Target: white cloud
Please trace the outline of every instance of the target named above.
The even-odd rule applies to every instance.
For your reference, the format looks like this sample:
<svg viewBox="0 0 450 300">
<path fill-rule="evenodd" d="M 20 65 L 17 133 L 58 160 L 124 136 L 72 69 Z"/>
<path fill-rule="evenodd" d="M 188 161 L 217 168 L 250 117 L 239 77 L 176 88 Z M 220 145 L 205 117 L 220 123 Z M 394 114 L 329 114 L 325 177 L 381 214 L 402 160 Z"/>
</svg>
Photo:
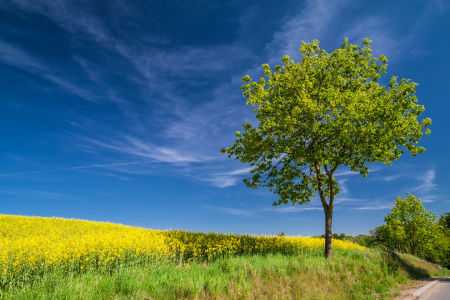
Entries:
<svg viewBox="0 0 450 300">
<path fill-rule="evenodd" d="M 214 176 L 216 177 L 208 178 L 203 178 L 203 181 L 208 182 L 209 182 L 214 186 L 221 188 L 230 187 L 230 186 L 234 186 L 238 180 L 236 177 L 228 176 Z"/>
<path fill-rule="evenodd" d="M 237 183 L 240 177 L 243 177 L 238 175 L 249 175 L 249 171 L 253 168 L 242 168 L 235 170 L 226 172 L 205 174 L 207 175 L 206 176 L 200 177 L 199 176 L 195 177 L 196 179 L 207 182 L 211 183 L 212 185 L 217 187 L 222 188 L 233 186 Z"/>
<path fill-rule="evenodd" d="M 309 43 L 316 39 L 320 40 L 332 29 L 335 19 L 340 17 L 339 11 L 346 8 L 344 8 L 348 1 L 308 1 L 305 8 L 297 15 L 285 23 L 279 31 L 275 33 L 271 42 L 266 45 L 267 56 L 270 58 L 269 64 L 281 64 L 281 56 L 288 55 L 292 57 L 299 57 L 298 51 L 302 40 Z"/>
<path fill-rule="evenodd" d="M 295 213 L 304 211 L 317 210 L 323 210 L 323 207 L 319 207 L 317 206 L 313 207 L 309 206 L 304 206 L 307 204 L 302 204 L 304 205 L 281 206 L 273 207 L 265 209 L 264 210 L 277 212 L 280 213 Z"/>
<path fill-rule="evenodd" d="M 176 172 L 221 188 L 237 184 L 240 175 L 247 174 L 249 169 L 222 171 L 230 168 L 230 164 L 220 168 L 211 164 L 224 159 L 219 153 L 220 148 L 227 146 L 233 135 L 242 121 L 249 118 L 254 122 L 254 116 L 242 109 L 245 105 L 237 82 L 245 73 L 244 68 L 249 67 L 248 60 L 255 61 L 255 65 L 250 65 L 250 73 L 257 66 L 261 75 L 260 64 L 267 61 L 279 63 L 284 54 L 296 55 L 302 39 L 309 43 L 314 39 L 329 38 L 343 11 L 355 1 L 308 1 L 300 13 L 287 20 L 266 45 L 263 55 L 256 57 L 237 40 L 231 43 L 212 46 L 173 45 L 164 50 L 154 45 L 171 45 L 170 39 L 151 35 L 138 39 L 115 36 L 101 17 L 90 14 L 88 7 L 77 7 L 76 3 L 68 1 L 43 1 L 15 0 L 16 5 L 26 11 L 41 14 L 49 18 L 74 37 L 71 41 L 74 45 L 81 40 L 93 41 L 102 47 L 104 63 L 119 60 L 136 70 L 122 77 L 134 84 L 135 94 L 149 106 L 132 105 L 121 92 L 103 82 L 103 75 L 109 71 L 99 71 L 101 64 L 78 55 L 71 55 L 72 59 L 96 88 L 103 91 L 103 96 L 118 105 L 123 115 L 127 117 L 120 132 L 110 131 L 106 134 L 101 134 L 101 123 L 90 126 L 74 120 L 81 130 L 85 129 L 85 136 L 78 135 L 79 140 L 72 144 L 94 155 L 108 149 L 120 155 L 129 155 L 131 160 L 138 158 L 182 166 Z M 39 73 L 68 92 L 90 101 L 100 101 L 93 89 L 82 89 L 77 83 L 60 70 L 51 69 L 44 63 L 11 45 L 6 45 L 0 57 L 3 61 L 34 73 Z M 366 19 L 350 20 L 349 35 L 359 39 L 364 29 L 376 33 L 385 33 L 390 21 L 377 16 L 372 16 Z M 223 76 L 222 84 L 205 88 L 207 92 L 194 95 L 186 95 L 178 91 L 178 87 L 183 84 L 200 86 L 205 83 L 201 80 L 185 80 L 195 78 L 208 78 Z M 116 2 L 114 9 L 130 18 L 141 13 L 123 2 Z M 132 169 L 125 166 L 110 166 L 126 172 L 148 173 L 137 165 Z M 186 164 L 202 164 L 201 175 L 193 176 Z M 349 192 L 345 185 L 345 181 L 341 181 L 342 197 L 338 201 L 345 201 Z M 336 172 L 335 176 L 347 176 L 359 174 L 349 171 Z M 389 35 L 382 43 L 394 48 L 399 45 L 388 43 L 394 38 Z M 241 26 L 245 26 L 244 21 L 249 17 L 241 17 Z M 245 13 L 256 14 L 254 10 Z M 404 39 L 397 43 L 409 41 Z"/>
<path fill-rule="evenodd" d="M 225 173 L 217 174 L 220 175 L 249 175 L 249 171 L 253 169 L 253 167 L 246 167 L 248 168 L 243 168 L 232 171 Z"/>
<path fill-rule="evenodd" d="M 42 72 L 45 68 L 37 59 L 33 58 L 29 55 L 17 47 L 0 40 L 0 47 L 3 51 L 0 51 L 0 60 L 7 64 L 32 73 Z"/>
<path fill-rule="evenodd" d="M 376 210 L 389 209 L 387 208 L 391 209 L 392 207 L 392 205 L 387 205 L 379 204 L 381 205 L 367 206 L 355 208 L 357 210 Z"/>
<path fill-rule="evenodd" d="M 0 177 L 6 177 L 19 175 L 34 174 L 46 173 L 55 172 L 69 171 L 82 169 L 99 168 L 108 168 L 124 166 L 133 165 L 142 165 L 157 162 L 155 161 L 136 161 L 134 162 L 122 162 L 118 163 L 96 164 L 82 166 L 79 166 L 63 168 L 55 169 L 51 169 L 32 171 L 17 172 L 11 173 L 0 174 Z M 114 176 L 118 176 L 113 174 L 107 173 L 109 174 L 104 174 L 110 176 Z"/>
<path fill-rule="evenodd" d="M 345 197 L 346 196 L 340 197 L 340 195 L 341 194 L 337 195 L 335 200 L 334 203 L 336 204 L 345 202 L 346 203 L 356 203 L 365 202 L 368 200 L 366 199 L 357 198 Z"/>
<path fill-rule="evenodd" d="M 181 153 L 180 151 L 174 148 L 159 146 L 153 143 L 137 137 L 126 135 L 128 136 L 116 137 L 115 139 L 107 140 L 94 139 L 86 137 L 87 136 L 73 135 L 82 141 L 102 147 L 105 149 L 113 150 L 117 152 L 131 155 L 143 158 L 152 159 L 157 162 L 174 163 L 187 163 L 205 161 L 210 160 L 210 158 L 199 155 Z"/>
<path fill-rule="evenodd" d="M 404 177 L 404 175 L 400 174 L 396 175 L 394 175 L 382 177 L 380 177 L 381 180 L 386 181 L 393 181 L 399 178 Z"/>
<path fill-rule="evenodd" d="M 425 194 L 435 190 L 436 186 L 438 186 L 434 183 L 435 177 L 435 171 L 432 169 L 430 169 L 422 176 L 417 177 L 417 179 L 422 182 L 421 183 L 420 185 L 414 188 L 414 192 L 415 191 Z"/>
<path fill-rule="evenodd" d="M 13 2 L 22 9 L 26 11 L 42 14 L 52 20 L 67 31 L 73 33 L 83 33 L 88 35 L 99 41 L 108 41 L 108 35 L 105 28 L 97 18 L 89 14 L 87 9 L 84 9 L 85 6 L 78 5 L 77 2 L 61 0 L 43 0 L 39 1 L 19 0 L 14 0 Z"/>
<path fill-rule="evenodd" d="M 350 170 L 347 170 L 343 171 L 338 171 L 333 174 L 335 178 L 336 177 L 344 176 L 355 175 L 360 175 L 358 174 L 360 173 L 356 172 Z"/>
<path fill-rule="evenodd" d="M 44 78 L 60 87 L 67 92 L 75 95 L 85 100 L 94 102 L 98 102 L 98 99 L 88 89 L 82 88 L 78 85 L 67 80 L 56 71 L 36 57 L 33 57 L 17 47 L 0 40 L 0 47 L 3 51 L 0 51 L 0 61 L 17 68 L 35 75 L 41 76 Z"/>
<path fill-rule="evenodd" d="M 71 200 L 84 201 L 84 199 L 63 194 L 39 190 L 17 189 L 7 189 L 5 190 L 0 190 L 0 193 L 5 194 L 26 197 L 34 198 L 34 197 L 50 199 L 55 200 Z"/>
<path fill-rule="evenodd" d="M 232 208 L 216 206 L 205 205 L 204 208 L 210 211 L 212 211 L 226 214 L 230 215 L 239 216 L 250 217 L 254 215 L 253 212 L 251 212 L 241 209 Z"/>
</svg>

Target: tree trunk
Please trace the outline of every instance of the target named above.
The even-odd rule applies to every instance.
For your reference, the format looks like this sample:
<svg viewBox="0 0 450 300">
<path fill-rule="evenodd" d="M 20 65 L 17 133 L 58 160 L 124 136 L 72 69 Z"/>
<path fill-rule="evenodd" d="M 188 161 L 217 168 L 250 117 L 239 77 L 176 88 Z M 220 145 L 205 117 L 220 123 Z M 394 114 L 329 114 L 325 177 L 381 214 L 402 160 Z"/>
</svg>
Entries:
<svg viewBox="0 0 450 300">
<path fill-rule="evenodd" d="M 317 187 L 322 204 L 324 210 L 325 216 L 325 258 L 332 258 L 332 216 L 334 205 L 334 187 L 333 176 L 332 176 L 334 172 L 338 166 L 337 163 L 334 168 L 329 171 L 326 165 L 324 167 L 329 180 L 329 186 L 330 190 L 329 199 L 329 203 L 326 201 L 323 183 L 321 177 L 320 178 L 321 172 L 321 167 L 316 163 L 314 166 L 316 173 L 317 183 Z"/>
<path fill-rule="evenodd" d="M 332 256 L 332 208 L 330 207 L 327 212 L 326 210 L 325 213 L 325 257 L 327 258 L 331 258 Z"/>
</svg>

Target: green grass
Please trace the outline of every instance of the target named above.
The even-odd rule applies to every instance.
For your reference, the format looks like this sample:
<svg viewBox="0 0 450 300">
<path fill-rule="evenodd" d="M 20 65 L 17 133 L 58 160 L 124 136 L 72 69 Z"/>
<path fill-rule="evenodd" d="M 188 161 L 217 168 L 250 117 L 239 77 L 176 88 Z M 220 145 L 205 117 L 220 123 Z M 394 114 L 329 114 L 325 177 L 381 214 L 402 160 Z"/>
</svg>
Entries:
<svg viewBox="0 0 450 300">
<path fill-rule="evenodd" d="M 334 250 L 334 257 L 328 260 L 323 257 L 322 251 L 307 251 L 294 255 L 273 254 L 236 257 L 230 257 L 207 264 L 195 262 L 181 266 L 167 262 L 155 262 L 151 264 L 122 265 L 111 273 L 105 269 L 76 274 L 55 270 L 40 277 L 3 287 L 0 291 L 0 299 L 301 299 L 389 299 L 395 294 L 397 283 L 404 283 L 413 278 L 436 276 L 448 276 L 449 272 L 411 256 L 386 253 L 374 250 L 363 251 L 349 250 Z"/>
</svg>

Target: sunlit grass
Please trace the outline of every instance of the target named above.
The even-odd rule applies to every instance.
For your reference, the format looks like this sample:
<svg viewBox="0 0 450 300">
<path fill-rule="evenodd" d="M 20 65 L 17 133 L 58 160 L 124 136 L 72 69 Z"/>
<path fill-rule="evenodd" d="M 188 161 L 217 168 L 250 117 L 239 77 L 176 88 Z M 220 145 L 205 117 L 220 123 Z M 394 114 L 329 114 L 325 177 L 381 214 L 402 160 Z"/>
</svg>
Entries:
<svg viewBox="0 0 450 300">
<path fill-rule="evenodd" d="M 401 258 L 378 251 L 366 250 L 360 245 L 333 239 L 334 258 L 324 259 L 324 239 L 304 237 L 257 236 L 153 230 L 107 223 L 62 219 L 0 215 L 0 299 L 220 299 L 365 299 L 390 298 L 397 282 L 406 282 L 409 277 L 428 275 L 427 269 L 421 269 L 422 265 L 408 269 L 410 257 Z"/>
<path fill-rule="evenodd" d="M 336 250 L 333 258 L 325 259 L 321 250 L 310 250 L 291 255 L 278 253 L 264 255 L 260 254 L 229 257 L 211 262 L 193 262 L 180 265 L 167 261 L 155 261 L 150 264 L 121 264 L 110 273 L 99 270 L 92 270 L 78 274 L 73 272 L 63 273 L 57 268 L 32 281 L 20 285 L 3 287 L 0 291 L 0 299 L 359 299 L 390 299 L 396 291 L 396 283 L 408 281 L 408 273 L 380 251 Z"/>
<path fill-rule="evenodd" d="M 316 238 L 238 235 L 230 234 L 200 233 L 184 231 L 169 231 L 153 230 L 108 223 L 64 219 L 0 215 L 0 284 L 5 285 L 15 282 L 23 282 L 52 270 L 57 269 L 63 272 L 74 272 L 79 273 L 99 269 L 111 271 L 123 264 L 146 264 L 158 261 L 168 261 L 180 264 L 193 261 L 202 262 L 208 262 L 221 258 L 251 254 L 259 254 L 276 253 L 291 254 L 304 250 L 320 249 L 324 247 L 324 239 Z M 334 249 L 364 249 L 364 247 L 348 242 L 334 241 Z"/>
</svg>

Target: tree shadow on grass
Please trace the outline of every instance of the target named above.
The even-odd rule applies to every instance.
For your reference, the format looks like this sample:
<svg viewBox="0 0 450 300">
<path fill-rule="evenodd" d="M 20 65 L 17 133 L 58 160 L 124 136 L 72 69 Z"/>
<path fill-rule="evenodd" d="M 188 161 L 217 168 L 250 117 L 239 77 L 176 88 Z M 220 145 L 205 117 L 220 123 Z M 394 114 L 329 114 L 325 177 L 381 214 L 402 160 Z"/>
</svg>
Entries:
<svg viewBox="0 0 450 300">
<path fill-rule="evenodd" d="M 430 272 L 426 269 L 418 266 L 413 265 L 411 262 L 404 258 L 399 255 L 398 253 L 392 252 L 391 255 L 394 260 L 398 262 L 400 267 L 407 272 L 409 278 L 414 279 L 421 279 L 430 278 L 431 276 Z"/>
</svg>

